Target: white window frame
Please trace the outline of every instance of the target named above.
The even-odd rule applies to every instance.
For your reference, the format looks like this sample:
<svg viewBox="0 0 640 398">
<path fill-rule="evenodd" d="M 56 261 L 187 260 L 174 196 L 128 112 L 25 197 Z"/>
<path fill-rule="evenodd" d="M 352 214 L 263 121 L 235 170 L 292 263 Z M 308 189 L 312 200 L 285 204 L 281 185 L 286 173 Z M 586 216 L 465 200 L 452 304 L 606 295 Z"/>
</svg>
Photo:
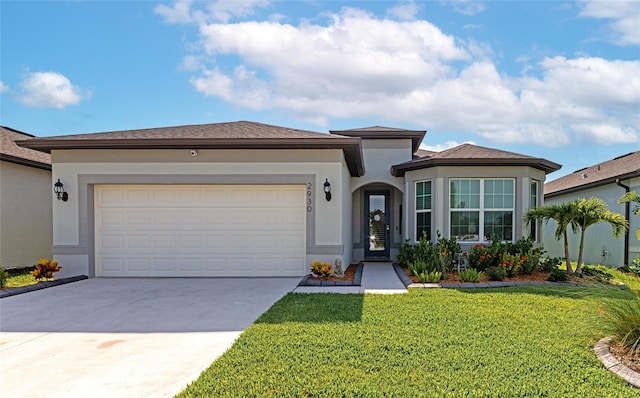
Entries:
<svg viewBox="0 0 640 398">
<path fill-rule="evenodd" d="M 478 212 L 479 217 L 478 226 L 478 240 L 458 240 L 458 242 L 464 242 L 485 243 L 489 242 L 485 238 L 484 224 L 486 212 L 512 212 L 512 222 L 511 229 L 512 233 L 511 237 L 511 241 L 515 241 L 515 207 L 517 192 L 515 178 L 450 178 L 448 182 L 449 234 L 451 238 L 452 218 L 452 212 Z M 479 181 L 479 186 L 480 190 L 479 195 L 479 208 L 451 208 L 451 185 L 452 181 L 464 181 Z M 485 181 L 497 181 L 499 180 L 504 181 L 508 180 L 512 181 L 513 190 L 511 208 L 485 208 Z"/>
<path fill-rule="evenodd" d="M 431 180 L 422 180 L 420 181 L 415 181 L 414 186 L 414 215 L 415 213 L 414 222 L 414 242 L 418 242 L 421 237 L 422 236 L 418 236 L 418 224 L 417 226 L 418 218 L 418 213 L 428 213 L 431 221 L 432 221 L 432 217 L 431 219 L 432 212 L 433 184 Z M 417 209 L 417 196 L 418 190 L 417 188 L 419 183 L 429 183 L 430 185 L 431 192 L 429 195 L 430 202 L 429 205 L 429 209 Z M 431 230 L 432 224 L 430 221 L 430 228 Z M 430 230 L 429 235 L 433 232 Z M 431 239 L 431 236 L 428 237 Z"/>
</svg>

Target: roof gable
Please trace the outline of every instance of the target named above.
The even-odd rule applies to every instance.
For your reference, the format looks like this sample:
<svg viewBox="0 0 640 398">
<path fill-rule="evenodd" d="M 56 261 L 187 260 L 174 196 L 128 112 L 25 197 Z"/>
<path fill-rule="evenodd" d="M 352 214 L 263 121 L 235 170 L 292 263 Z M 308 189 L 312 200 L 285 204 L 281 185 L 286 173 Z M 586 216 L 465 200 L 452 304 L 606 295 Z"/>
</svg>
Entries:
<svg viewBox="0 0 640 398">
<path fill-rule="evenodd" d="M 635 177 L 640 177 L 640 151 L 636 151 L 628 154 L 617 157 L 611 160 L 578 170 L 570 174 L 549 182 L 545 184 L 545 195 L 550 197 L 562 194 L 612 183 L 619 179 L 625 179 Z"/>
<path fill-rule="evenodd" d="M 345 130 L 330 130 L 330 134 L 335 135 L 339 135 L 353 137 L 358 137 L 364 139 L 410 139 L 412 142 L 412 153 L 418 152 L 419 147 L 423 140 L 427 130 L 409 130 L 397 128 L 378 126 L 372 126 L 368 127 Z"/>
<path fill-rule="evenodd" d="M 51 170 L 51 155 L 36 150 L 30 149 L 16 145 L 16 141 L 35 139 L 34 135 L 26 133 L 4 126 L 0 126 L 0 160 L 23 165 L 47 170 Z"/>
<path fill-rule="evenodd" d="M 439 152 L 433 152 L 429 151 L 417 152 L 417 158 L 405 163 L 392 166 L 392 174 L 395 176 L 404 176 L 406 171 L 415 170 L 439 166 L 528 166 L 536 168 L 548 173 L 561 169 L 560 165 L 542 158 L 537 158 L 512 152 L 479 146 L 467 143 Z"/>
</svg>

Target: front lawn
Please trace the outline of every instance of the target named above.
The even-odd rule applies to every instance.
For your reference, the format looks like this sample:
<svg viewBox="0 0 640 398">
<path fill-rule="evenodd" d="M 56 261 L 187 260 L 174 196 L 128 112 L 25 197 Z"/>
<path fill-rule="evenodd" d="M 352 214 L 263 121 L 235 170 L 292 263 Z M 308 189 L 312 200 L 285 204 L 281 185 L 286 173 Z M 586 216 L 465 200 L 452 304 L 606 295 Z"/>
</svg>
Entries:
<svg viewBox="0 0 640 398">
<path fill-rule="evenodd" d="M 640 392 L 603 368 L 593 352 L 593 344 L 606 333 L 600 315 L 600 303 L 633 299 L 630 293 L 616 288 L 569 288 L 523 287 L 517 288 L 456 290 L 446 289 L 413 289 L 403 295 L 287 294 L 242 334 L 235 344 L 178 397 L 224 396 L 242 397 L 382 397 L 468 396 L 475 397 L 640 397 Z"/>
</svg>

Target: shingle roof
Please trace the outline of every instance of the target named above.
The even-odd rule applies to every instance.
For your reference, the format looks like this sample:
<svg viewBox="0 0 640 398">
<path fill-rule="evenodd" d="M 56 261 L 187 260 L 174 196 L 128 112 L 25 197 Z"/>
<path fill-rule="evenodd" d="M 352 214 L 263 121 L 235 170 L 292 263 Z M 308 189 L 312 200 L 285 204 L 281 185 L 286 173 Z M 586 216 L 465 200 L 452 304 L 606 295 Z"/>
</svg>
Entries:
<svg viewBox="0 0 640 398">
<path fill-rule="evenodd" d="M 395 176 L 403 176 L 406 171 L 441 166 L 506 166 L 510 165 L 515 166 L 528 166 L 536 168 L 548 173 L 555 171 L 561 168 L 559 164 L 543 159 L 506 151 L 465 143 L 444 151 L 436 152 L 425 151 L 421 153 L 416 153 L 419 157 L 408 162 L 392 166 L 392 174 Z"/>
<path fill-rule="evenodd" d="M 0 126 L 0 160 L 23 165 L 47 170 L 51 170 L 51 155 L 39 151 L 18 146 L 15 141 L 28 139 L 32 139 L 36 136 L 26 133 L 4 126 Z"/>
<path fill-rule="evenodd" d="M 351 175 L 364 175 L 364 165 L 361 148 L 361 141 L 356 138 L 309 131 L 246 121 L 234 122 L 142 129 L 36 138 L 17 142 L 21 146 L 49 153 L 53 149 L 199 149 L 343 149 Z"/>
<path fill-rule="evenodd" d="M 330 134 L 335 135 L 339 135 L 353 137 L 358 137 L 364 139 L 412 139 L 412 151 L 416 153 L 426 133 L 426 130 L 410 130 L 379 126 L 372 126 L 368 127 L 345 130 L 330 130 Z"/>
<path fill-rule="evenodd" d="M 640 151 L 636 151 L 625 155 L 620 156 L 608 161 L 578 170 L 573 173 L 549 182 L 545 186 L 545 197 L 550 197 L 594 187 L 614 183 L 618 179 L 625 179 L 640 176 Z"/>
</svg>

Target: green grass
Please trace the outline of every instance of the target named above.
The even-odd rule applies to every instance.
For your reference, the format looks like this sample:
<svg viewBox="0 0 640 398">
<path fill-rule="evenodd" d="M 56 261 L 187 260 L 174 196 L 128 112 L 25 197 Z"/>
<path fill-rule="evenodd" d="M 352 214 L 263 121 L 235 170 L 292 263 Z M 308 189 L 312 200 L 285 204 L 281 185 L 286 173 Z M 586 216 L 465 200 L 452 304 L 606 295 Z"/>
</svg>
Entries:
<svg viewBox="0 0 640 398">
<path fill-rule="evenodd" d="M 640 397 L 639 391 L 605 369 L 593 352 L 593 344 L 607 333 L 600 306 L 632 299 L 630 293 L 617 288 L 570 288 L 523 287 L 519 288 L 463 290 L 439 289 L 412 289 L 407 295 L 288 294 L 278 302 L 242 334 L 236 343 L 178 397 L 441 397 L 445 396 L 494 397 Z"/>
</svg>

